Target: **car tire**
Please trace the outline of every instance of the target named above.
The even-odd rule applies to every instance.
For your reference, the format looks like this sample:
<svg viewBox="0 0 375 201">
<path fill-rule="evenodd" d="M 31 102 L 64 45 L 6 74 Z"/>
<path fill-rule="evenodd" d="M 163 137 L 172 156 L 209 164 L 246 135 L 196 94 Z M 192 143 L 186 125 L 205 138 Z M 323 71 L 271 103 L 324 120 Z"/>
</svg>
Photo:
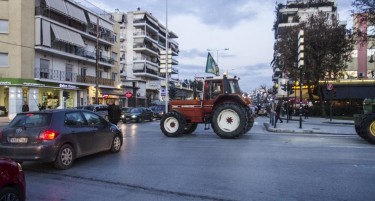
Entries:
<svg viewBox="0 0 375 201">
<path fill-rule="evenodd" d="M 121 148 L 122 142 L 121 138 L 119 134 L 116 134 L 113 139 L 112 141 L 111 150 L 110 148 L 111 153 L 117 153 L 119 152 Z"/>
<path fill-rule="evenodd" d="M 60 149 L 54 163 L 55 168 L 62 170 L 68 169 L 72 166 L 74 159 L 74 151 L 71 145 L 68 144 L 64 144 Z"/>
<path fill-rule="evenodd" d="M 0 200 L 24 200 L 22 195 L 21 192 L 16 189 L 17 188 L 11 187 L 5 187 L 1 189 L 0 190 Z"/>
</svg>

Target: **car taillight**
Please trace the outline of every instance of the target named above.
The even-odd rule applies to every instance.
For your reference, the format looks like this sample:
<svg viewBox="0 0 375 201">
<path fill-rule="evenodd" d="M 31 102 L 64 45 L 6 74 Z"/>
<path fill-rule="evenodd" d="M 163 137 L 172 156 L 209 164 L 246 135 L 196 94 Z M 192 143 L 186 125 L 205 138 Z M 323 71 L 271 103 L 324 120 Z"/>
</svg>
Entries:
<svg viewBox="0 0 375 201">
<path fill-rule="evenodd" d="M 42 140 L 53 140 L 58 136 L 58 132 L 56 131 L 47 129 L 47 130 L 44 131 L 39 134 L 39 138 L 37 139 Z"/>
</svg>

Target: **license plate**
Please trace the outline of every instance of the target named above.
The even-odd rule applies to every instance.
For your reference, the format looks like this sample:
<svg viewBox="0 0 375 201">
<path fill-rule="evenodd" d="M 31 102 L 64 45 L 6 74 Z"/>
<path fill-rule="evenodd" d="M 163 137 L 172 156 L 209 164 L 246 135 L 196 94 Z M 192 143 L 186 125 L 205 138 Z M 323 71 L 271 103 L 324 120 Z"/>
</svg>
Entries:
<svg viewBox="0 0 375 201">
<path fill-rule="evenodd" d="M 11 143 L 27 143 L 28 139 L 29 138 L 10 138 L 9 141 Z"/>
</svg>

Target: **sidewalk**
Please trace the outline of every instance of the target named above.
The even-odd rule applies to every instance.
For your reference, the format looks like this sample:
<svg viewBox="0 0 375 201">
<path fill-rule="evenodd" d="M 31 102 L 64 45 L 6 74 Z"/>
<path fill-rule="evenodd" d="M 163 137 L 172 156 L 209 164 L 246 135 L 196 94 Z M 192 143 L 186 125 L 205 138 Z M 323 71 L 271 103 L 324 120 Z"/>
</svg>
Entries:
<svg viewBox="0 0 375 201">
<path fill-rule="evenodd" d="M 329 118 L 311 117 L 307 119 L 302 119 L 302 128 L 298 128 L 300 127 L 299 117 L 294 116 L 292 120 L 286 121 L 286 117 L 282 118 L 283 123 L 278 122 L 275 129 L 270 123 L 270 119 L 267 123 L 264 123 L 266 130 L 270 132 L 285 133 L 296 133 L 319 134 L 324 134 L 345 135 L 357 135 L 354 126 L 354 120 L 342 120 L 332 119 L 331 122 Z"/>
<path fill-rule="evenodd" d="M 0 125 L 5 125 L 9 124 L 10 121 L 8 117 L 0 117 Z"/>
</svg>

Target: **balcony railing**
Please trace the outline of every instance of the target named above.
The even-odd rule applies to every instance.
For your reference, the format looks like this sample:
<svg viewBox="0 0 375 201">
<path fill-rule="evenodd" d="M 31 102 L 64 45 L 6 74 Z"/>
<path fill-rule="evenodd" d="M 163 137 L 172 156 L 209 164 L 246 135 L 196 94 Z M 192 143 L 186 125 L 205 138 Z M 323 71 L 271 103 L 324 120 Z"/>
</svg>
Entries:
<svg viewBox="0 0 375 201">
<path fill-rule="evenodd" d="M 35 68 L 35 72 L 34 77 L 40 79 L 46 79 L 56 81 L 65 81 L 77 83 L 95 84 L 96 82 L 96 77 L 94 76 L 84 76 L 77 73 L 67 72 L 66 71 L 54 70 L 46 68 Z M 98 80 L 99 84 L 104 85 L 110 86 L 114 86 L 114 80 L 110 79 L 102 78 L 98 78 Z"/>
<path fill-rule="evenodd" d="M 96 60 L 96 52 L 86 50 L 83 48 L 78 47 L 70 45 L 71 48 L 67 48 L 67 44 L 64 43 L 59 41 L 54 41 L 56 42 L 53 42 L 51 47 L 52 49 L 67 53 L 78 56 L 84 57 L 89 59 Z M 111 58 L 106 56 L 100 56 L 99 59 L 99 61 L 104 63 L 111 64 L 113 65 L 115 61 Z"/>
</svg>

